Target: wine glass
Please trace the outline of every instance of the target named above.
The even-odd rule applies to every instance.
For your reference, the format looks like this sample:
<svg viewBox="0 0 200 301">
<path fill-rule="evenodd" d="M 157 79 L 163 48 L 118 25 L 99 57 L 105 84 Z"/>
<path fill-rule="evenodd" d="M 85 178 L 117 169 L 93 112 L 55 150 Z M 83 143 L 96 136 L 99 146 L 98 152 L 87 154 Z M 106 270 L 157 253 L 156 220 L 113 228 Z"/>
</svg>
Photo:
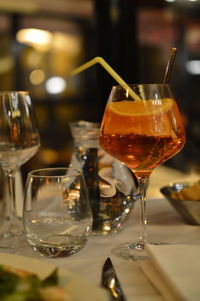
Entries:
<svg viewBox="0 0 200 301">
<path fill-rule="evenodd" d="M 25 243 L 25 237 L 23 234 L 22 220 L 17 216 L 16 207 L 16 185 L 15 180 L 18 169 L 36 153 L 40 145 L 40 140 L 37 125 L 32 106 L 31 99 L 28 92 L 24 91 L 4 91 L 0 93 L 0 165 L 8 182 L 9 203 L 7 205 L 8 209 L 7 226 L 7 230 L 0 235 L 0 248 L 15 248 L 21 246 Z"/>
<path fill-rule="evenodd" d="M 146 204 L 146 192 L 150 176 L 155 167 L 172 157 L 181 150 L 185 143 L 185 132 L 182 118 L 169 86 L 168 84 L 138 84 L 136 85 L 130 85 L 129 88 L 118 86 L 114 86 L 111 91 L 105 110 L 101 126 L 100 134 L 99 138 L 100 144 L 105 151 L 129 167 L 133 172 L 137 178 L 140 196 L 140 220 L 141 228 L 139 238 L 137 242 L 126 244 L 118 249 L 118 255 L 135 260 L 146 258 L 145 246 L 147 242 L 147 227 Z M 138 94 L 137 101 L 132 97 L 133 93 Z M 130 96 L 130 90 L 134 91 Z"/>
</svg>

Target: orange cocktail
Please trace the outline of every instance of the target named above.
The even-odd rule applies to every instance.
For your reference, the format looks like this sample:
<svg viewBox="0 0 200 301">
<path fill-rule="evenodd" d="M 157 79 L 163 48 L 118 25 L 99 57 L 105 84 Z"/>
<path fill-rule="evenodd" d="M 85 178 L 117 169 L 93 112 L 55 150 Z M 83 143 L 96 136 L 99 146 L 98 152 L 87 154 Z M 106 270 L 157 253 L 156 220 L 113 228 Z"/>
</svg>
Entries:
<svg viewBox="0 0 200 301">
<path fill-rule="evenodd" d="M 100 144 L 105 151 L 129 167 L 135 175 L 137 179 L 140 196 L 140 216 L 141 232 L 139 236 L 139 241 L 124 245 L 124 249 L 119 248 L 120 256 L 136 260 L 146 257 L 145 250 L 145 246 L 147 242 L 147 233 L 146 229 L 147 225 L 146 210 L 146 192 L 149 181 L 149 177 L 153 169 L 176 154 L 184 146 L 185 140 L 185 136 L 184 127 L 180 112 L 171 92 L 169 85 L 165 84 L 148 84 L 144 85 L 129 85 L 129 88 L 118 86 L 113 87 L 110 94 L 103 118 L 99 138 Z M 137 96 L 137 97 L 130 93 L 130 88 Z"/>
<path fill-rule="evenodd" d="M 148 101 L 138 100 L 134 101 L 124 100 L 117 102 L 111 102 L 107 104 L 102 123 L 102 127 L 100 137 L 100 143 L 104 150 L 132 169 L 135 173 L 141 176 L 145 173 L 150 173 L 155 167 L 171 157 L 179 151 L 183 146 L 185 142 L 185 137 L 182 119 L 175 101 L 171 98 L 164 98 L 166 99 L 146 100 Z M 172 119 L 176 116 L 176 122 Z"/>
</svg>

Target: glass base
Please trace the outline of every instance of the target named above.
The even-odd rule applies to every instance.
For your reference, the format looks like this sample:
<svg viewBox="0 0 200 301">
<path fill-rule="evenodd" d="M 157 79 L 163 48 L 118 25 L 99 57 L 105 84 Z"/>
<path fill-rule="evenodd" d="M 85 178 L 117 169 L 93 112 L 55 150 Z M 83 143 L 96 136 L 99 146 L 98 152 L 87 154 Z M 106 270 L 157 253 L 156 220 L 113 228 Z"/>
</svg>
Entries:
<svg viewBox="0 0 200 301">
<path fill-rule="evenodd" d="M 28 243 L 25 236 L 24 232 L 19 230 L 20 231 L 16 230 L 17 231 L 9 231 L 5 233 L 1 234 L 0 235 L 0 248 L 9 249 L 13 249 L 23 247 L 27 245 Z"/>
<path fill-rule="evenodd" d="M 145 250 L 145 245 L 140 243 L 128 243 L 120 245 L 111 251 L 115 256 L 121 257 L 127 260 L 131 260 L 135 261 L 140 260 L 144 260 L 148 258 L 148 255 L 146 251 Z"/>
<path fill-rule="evenodd" d="M 86 242 L 85 240 L 85 242 L 81 244 L 65 245 L 54 245 L 36 244 L 32 245 L 33 250 L 40 254 L 40 255 L 52 258 L 64 257 L 68 257 L 79 251 L 85 246 Z"/>
</svg>

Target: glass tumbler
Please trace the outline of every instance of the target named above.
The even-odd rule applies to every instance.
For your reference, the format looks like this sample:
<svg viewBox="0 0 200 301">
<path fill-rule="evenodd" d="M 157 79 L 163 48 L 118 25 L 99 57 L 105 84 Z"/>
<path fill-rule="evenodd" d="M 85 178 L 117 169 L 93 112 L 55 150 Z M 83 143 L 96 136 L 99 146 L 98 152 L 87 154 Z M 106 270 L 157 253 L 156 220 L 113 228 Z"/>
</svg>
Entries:
<svg viewBox="0 0 200 301">
<path fill-rule="evenodd" d="M 91 232 L 92 222 L 92 215 L 88 198 L 88 194 L 83 175 L 81 170 L 73 168 L 48 168 L 32 171 L 29 173 L 27 178 L 24 197 L 24 209 L 23 218 L 25 233 L 28 241 L 35 251 L 42 255 L 49 257 L 61 257 L 68 256 L 82 249 L 85 245 Z"/>
</svg>

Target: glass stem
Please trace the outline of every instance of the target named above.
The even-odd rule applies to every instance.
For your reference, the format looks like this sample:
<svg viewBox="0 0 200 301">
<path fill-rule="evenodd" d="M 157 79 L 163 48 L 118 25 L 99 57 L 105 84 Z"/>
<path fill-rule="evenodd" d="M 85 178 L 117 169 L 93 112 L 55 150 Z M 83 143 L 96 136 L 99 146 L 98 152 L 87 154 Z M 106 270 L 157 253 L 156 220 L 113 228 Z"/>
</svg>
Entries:
<svg viewBox="0 0 200 301">
<path fill-rule="evenodd" d="M 8 181 L 8 185 L 9 201 L 9 212 L 10 224 L 10 228 L 12 228 L 16 227 L 16 224 L 18 224 L 18 221 L 16 209 L 16 193 L 15 188 L 16 172 L 14 171 L 10 171 L 12 172 L 7 172 L 6 175 Z M 17 230 L 16 228 L 15 231 Z"/>
<path fill-rule="evenodd" d="M 149 176 L 145 177 L 139 177 L 138 180 L 138 186 L 140 194 L 140 231 L 138 244 L 142 247 L 147 243 L 147 224 L 146 205 L 146 193 L 148 185 L 149 180 Z"/>
</svg>

